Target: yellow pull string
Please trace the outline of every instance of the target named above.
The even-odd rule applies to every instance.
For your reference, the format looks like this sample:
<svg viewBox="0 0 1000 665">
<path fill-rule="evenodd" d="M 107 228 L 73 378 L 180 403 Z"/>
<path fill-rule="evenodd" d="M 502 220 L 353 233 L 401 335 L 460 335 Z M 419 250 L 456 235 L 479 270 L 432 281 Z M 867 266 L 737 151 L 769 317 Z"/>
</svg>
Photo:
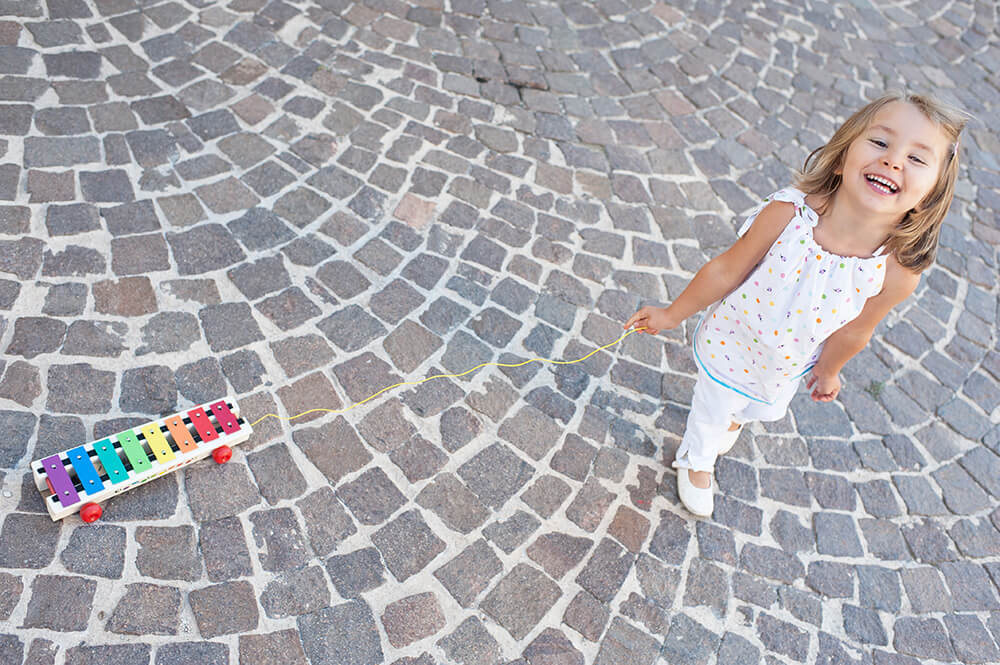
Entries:
<svg viewBox="0 0 1000 665">
<path fill-rule="evenodd" d="M 416 385 L 438 378 L 459 378 L 487 366 L 515 368 L 534 362 L 542 362 L 557 365 L 568 365 L 585 361 L 597 353 L 621 342 L 628 336 L 645 328 L 641 327 L 629 330 L 616 340 L 596 349 L 579 359 L 567 361 L 553 360 L 539 357 L 533 358 L 517 363 L 499 363 L 493 362 L 483 363 L 464 372 L 457 374 L 439 374 L 415 381 L 401 382 L 389 386 L 354 404 L 349 407 L 342 409 L 314 408 L 290 417 L 283 417 L 273 413 L 265 414 L 250 424 L 251 428 L 267 418 L 273 418 L 284 421 L 291 421 L 304 416 L 315 413 L 324 413 L 343 414 L 363 404 L 388 391 L 401 386 Z"/>
</svg>

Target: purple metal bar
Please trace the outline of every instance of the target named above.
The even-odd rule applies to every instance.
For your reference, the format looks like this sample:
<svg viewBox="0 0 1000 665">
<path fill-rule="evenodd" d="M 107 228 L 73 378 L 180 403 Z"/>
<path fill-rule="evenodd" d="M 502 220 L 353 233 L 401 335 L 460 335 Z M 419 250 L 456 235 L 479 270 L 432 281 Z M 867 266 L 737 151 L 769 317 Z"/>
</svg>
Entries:
<svg viewBox="0 0 1000 665">
<path fill-rule="evenodd" d="M 63 507 L 68 507 L 79 502 L 79 497 L 59 455 L 55 455 L 42 460 L 43 467 L 55 493 Z"/>
</svg>

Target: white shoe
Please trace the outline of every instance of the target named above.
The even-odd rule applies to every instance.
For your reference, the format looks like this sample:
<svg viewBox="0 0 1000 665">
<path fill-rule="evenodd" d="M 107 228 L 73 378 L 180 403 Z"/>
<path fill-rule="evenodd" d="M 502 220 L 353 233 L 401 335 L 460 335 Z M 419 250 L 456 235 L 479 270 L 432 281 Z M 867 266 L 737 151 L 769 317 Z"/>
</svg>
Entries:
<svg viewBox="0 0 1000 665">
<path fill-rule="evenodd" d="M 680 500 L 687 509 L 696 516 L 705 517 L 711 516 L 714 506 L 713 489 L 711 485 L 707 488 L 700 488 L 693 485 L 690 480 L 688 468 L 679 468 L 678 473 L 678 492 Z"/>
</svg>

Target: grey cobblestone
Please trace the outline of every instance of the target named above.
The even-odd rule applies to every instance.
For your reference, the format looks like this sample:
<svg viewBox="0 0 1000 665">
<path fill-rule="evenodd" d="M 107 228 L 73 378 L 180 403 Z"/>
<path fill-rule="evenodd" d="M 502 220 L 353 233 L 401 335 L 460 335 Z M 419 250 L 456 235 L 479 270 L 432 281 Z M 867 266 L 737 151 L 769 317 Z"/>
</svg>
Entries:
<svg viewBox="0 0 1000 665">
<path fill-rule="evenodd" d="M 92 610 L 92 602 L 97 589 L 96 582 L 82 577 L 77 577 L 50 575 L 39 575 L 33 582 L 30 589 L 31 593 L 24 622 L 25 627 L 41 628 L 53 631 L 63 632 L 80 631 L 85 629 Z"/>
<path fill-rule="evenodd" d="M 946 536 L 941 526 L 937 523 L 928 519 L 920 523 L 903 528 L 903 535 L 915 557 L 920 561 L 933 563 L 953 560 L 957 557 L 951 542 Z"/>
<path fill-rule="evenodd" d="M 885 560 L 910 560 L 911 556 L 899 527 L 887 520 L 863 519 L 859 522 L 868 551 L 877 558 Z"/>
<path fill-rule="evenodd" d="M 447 656 L 458 662 L 466 663 L 497 662 L 500 652 L 499 645 L 477 617 L 470 617 L 458 625 L 456 629 L 438 641 Z"/>
<path fill-rule="evenodd" d="M 259 614 L 256 603 L 253 599 L 253 590 L 249 582 L 245 581 L 229 582 L 192 591 L 188 597 L 198 625 L 198 630 L 201 636 L 208 639 L 221 635 L 244 632 L 256 629 L 259 623 Z"/>
<path fill-rule="evenodd" d="M 261 596 L 260 603 L 268 617 L 277 618 L 307 614 L 329 606 L 330 594 L 320 566 L 310 566 L 289 571 L 269 582 Z"/>
<path fill-rule="evenodd" d="M 952 608 L 950 596 L 946 590 L 942 576 L 934 567 L 921 567 L 901 571 L 901 576 L 907 597 L 916 612 L 923 613 L 934 611 L 950 611 Z"/>
<path fill-rule="evenodd" d="M 178 588 L 161 586 L 145 583 L 129 584 L 125 594 L 116 606 L 106 625 L 108 632 L 128 635 L 157 634 L 176 635 L 181 598 Z"/>
<path fill-rule="evenodd" d="M 809 587 L 826 596 L 833 597 L 844 597 L 848 598 L 854 596 L 854 572 L 850 565 L 829 561 L 818 561 L 810 563 L 806 577 L 806 583 Z"/>
<path fill-rule="evenodd" d="M 942 490 L 945 504 L 952 511 L 959 514 L 969 514 L 987 508 L 990 503 L 986 494 L 978 485 L 971 481 L 970 477 L 960 465 L 954 463 L 942 467 L 931 474 Z"/>
<path fill-rule="evenodd" d="M 484 598 L 481 606 L 488 615 L 494 618 L 515 638 L 523 637 L 537 622 L 537 618 L 543 615 L 561 594 L 557 585 L 536 569 L 526 564 L 519 564 L 505 577 L 500 581 L 491 593 Z"/>
<path fill-rule="evenodd" d="M 522 510 L 518 510 L 508 519 L 494 522 L 483 529 L 483 535 L 496 546 L 509 555 L 529 538 L 539 527 L 540 523 L 534 516 Z"/>
<path fill-rule="evenodd" d="M 43 516 L 12 513 L 5 518 L 0 535 L 0 560 L 6 568 L 29 568 L 36 569 L 43 568 L 53 559 L 60 530 L 58 524 L 49 524 L 41 520 Z"/>
<path fill-rule="evenodd" d="M 242 527 L 237 518 L 230 517 L 204 523 L 199 530 L 199 546 L 203 556 L 205 568 L 209 579 L 213 582 L 219 582 L 247 575 L 252 571 L 250 557 Z"/>
<path fill-rule="evenodd" d="M 365 548 L 341 555 L 331 556 L 326 562 L 327 571 L 338 593 L 345 598 L 357 598 L 361 593 L 378 587 L 385 582 L 385 571 L 378 552 L 375 548 Z"/>
<path fill-rule="evenodd" d="M 944 621 L 952 641 L 956 655 L 963 662 L 987 662 L 1000 656 L 1000 652 L 977 617 L 969 615 L 963 615 L 953 614 L 944 616 Z"/>
<path fill-rule="evenodd" d="M 193 528 L 185 527 L 141 527 L 136 534 L 136 541 L 140 548 L 136 561 L 136 567 L 144 576 L 167 580 L 194 580 L 200 577 L 201 572 L 196 551 L 196 541 Z"/>
<path fill-rule="evenodd" d="M 921 619 L 914 617 L 902 617 L 895 622 L 894 629 L 893 647 L 901 653 L 921 658 L 932 658 L 942 660 L 951 660 L 954 656 L 954 652 L 941 623 L 935 619 Z"/>
</svg>

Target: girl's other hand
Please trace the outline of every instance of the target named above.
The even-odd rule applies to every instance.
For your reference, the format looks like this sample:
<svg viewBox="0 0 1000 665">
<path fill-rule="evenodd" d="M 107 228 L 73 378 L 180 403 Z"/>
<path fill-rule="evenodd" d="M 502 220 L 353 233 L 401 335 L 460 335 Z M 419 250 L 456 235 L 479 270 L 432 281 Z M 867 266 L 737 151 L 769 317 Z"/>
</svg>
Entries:
<svg viewBox="0 0 1000 665">
<path fill-rule="evenodd" d="M 811 397 L 814 401 L 821 402 L 828 402 L 834 400 L 837 396 L 841 388 L 841 382 L 837 374 L 832 375 L 824 375 L 818 374 L 814 371 L 807 380 L 806 387 L 812 389 Z"/>
<path fill-rule="evenodd" d="M 668 309 L 649 306 L 640 309 L 630 317 L 624 325 L 624 329 L 634 328 L 638 329 L 645 328 L 639 332 L 656 335 L 662 330 L 674 329 L 680 322 L 674 320 L 668 313 Z"/>
</svg>

